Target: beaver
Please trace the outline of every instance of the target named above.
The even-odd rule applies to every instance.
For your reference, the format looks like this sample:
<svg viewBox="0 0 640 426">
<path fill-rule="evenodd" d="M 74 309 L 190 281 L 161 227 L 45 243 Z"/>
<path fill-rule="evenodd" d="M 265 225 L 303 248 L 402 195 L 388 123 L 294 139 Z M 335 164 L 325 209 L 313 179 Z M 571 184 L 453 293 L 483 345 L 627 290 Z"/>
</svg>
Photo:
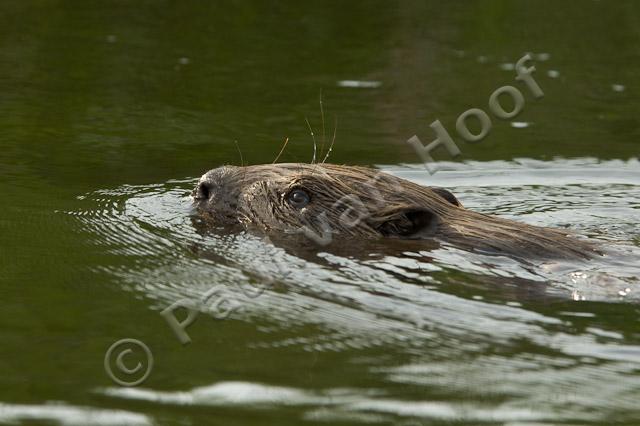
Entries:
<svg viewBox="0 0 640 426">
<path fill-rule="evenodd" d="M 281 163 L 246 166 L 223 166 L 209 171 L 202 176 L 192 194 L 194 205 L 199 216 L 205 223 L 223 227 L 230 226 L 267 233 L 288 234 L 303 234 L 322 244 L 337 240 L 382 238 L 433 239 L 470 251 L 505 254 L 511 257 L 532 258 L 589 258 L 599 253 L 591 242 L 576 237 L 563 230 L 534 226 L 466 209 L 451 192 L 443 188 L 423 186 L 372 168 L 329 164 Z"/>
</svg>

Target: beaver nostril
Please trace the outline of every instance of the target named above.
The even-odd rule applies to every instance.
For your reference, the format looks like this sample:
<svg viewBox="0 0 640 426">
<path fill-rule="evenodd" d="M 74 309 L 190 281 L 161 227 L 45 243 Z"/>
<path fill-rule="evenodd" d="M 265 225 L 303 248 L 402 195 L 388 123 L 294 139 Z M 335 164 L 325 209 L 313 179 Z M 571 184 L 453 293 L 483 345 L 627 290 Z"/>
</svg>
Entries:
<svg viewBox="0 0 640 426">
<path fill-rule="evenodd" d="M 211 189 L 211 183 L 207 182 L 200 182 L 194 191 L 193 195 L 196 200 L 208 200 L 210 197 L 212 192 Z"/>
</svg>

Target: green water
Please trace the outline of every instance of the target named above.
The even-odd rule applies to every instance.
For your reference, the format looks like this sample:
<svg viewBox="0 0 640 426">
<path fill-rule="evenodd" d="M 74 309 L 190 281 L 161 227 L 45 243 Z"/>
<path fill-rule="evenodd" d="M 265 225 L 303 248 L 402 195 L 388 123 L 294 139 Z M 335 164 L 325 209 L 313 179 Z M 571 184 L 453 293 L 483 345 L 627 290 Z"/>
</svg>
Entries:
<svg viewBox="0 0 640 426">
<path fill-rule="evenodd" d="M 640 424 L 640 316 L 637 271 L 640 168 L 636 160 L 640 133 L 640 6 L 639 2 L 388 2 L 4 1 L 0 11 L 0 423 L 240 425 L 349 424 Z M 450 187 L 471 208 L 548 226 L 565 226 L 623 248 L 609 263 L 583 267 L 581 276 L 550 272 L 448 252 L 430 257 L 414 247 L 400 247 L 412 257 L 387 254 L 385 243 L 352 247 L 354 253 L 297 253 L 248 236 L 200 236 L 192 226 L 184 196 L 203 172 L 224 163 L 270 163 L 287 137 L 289 141 L 280 161 L 310 162 L 314 146 L 305 119 L 312 124 L 318 144 L 338 131 L 330 162 L 386 166 L 420 182 Z M 244 302 L 242 312 L 221 321 L 203 313 L 188 331 L 193 343 L 183 346 L 158 311 L 186 296 L 197 297 L 212 286 L 254 285 L 268 277 L 276 283 L 263 295 Z M 455 133 L 456 117 L 473 106 L 487 110 L 489 94 L 506 83 L 522 89 L 526 104 L 515 125 L 494 119 L 491 133 L 480 143 L 464 143 Z M 129 395 L 107 376 L 102 362 L 109 345 L 123 337 L 143 340 L 153 352 L 155 365 L 147 381 Z M 438 118 L 463 150 L 454 172 L 416 175 L 399 165 L 420 163 L 406 140 L 416 133 L 425 144 L 436 137 L 428 125 Z M 544 97 L 535 101 L 510 68 L 526 52 L 531 52 Z M 344 87 L 348 80 L 375 82 L 374 87 Z M 452 161 L 445 151 L 438 151 L 437 160 Z M 325 129 L 318 102 L 322 93 Z"/>
</svg>

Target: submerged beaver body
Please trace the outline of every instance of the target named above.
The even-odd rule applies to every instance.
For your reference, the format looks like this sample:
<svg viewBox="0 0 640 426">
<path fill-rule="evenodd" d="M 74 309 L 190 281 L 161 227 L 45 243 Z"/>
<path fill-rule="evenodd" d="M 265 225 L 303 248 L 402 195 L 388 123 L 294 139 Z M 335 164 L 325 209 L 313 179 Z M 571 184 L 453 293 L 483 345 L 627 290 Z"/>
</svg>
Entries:
<svg viewBox="0 0 640 426">
<path fill-rule="evenodd" d="M 505 254 L 517 257 L 587 258 L 596 253 L 590 243 L 568 235 L 565 231 L 533 226 L 468 210 L 461 205 L 452 193 L 441 188 L 425 187 L 371 168 L 321 164 L 288 163 L 239 167 L 226 166 L 211 170 L 202 176 L 192 195 L 197 209 L 203 219 L 216 226 L 235 225 L 268 233 L 303 234 L 320 244 L 326 244 L 337 239 L 359 239 L 389 237 L 419 239 L 435 239 L 467 250 Z"/>
</svg>

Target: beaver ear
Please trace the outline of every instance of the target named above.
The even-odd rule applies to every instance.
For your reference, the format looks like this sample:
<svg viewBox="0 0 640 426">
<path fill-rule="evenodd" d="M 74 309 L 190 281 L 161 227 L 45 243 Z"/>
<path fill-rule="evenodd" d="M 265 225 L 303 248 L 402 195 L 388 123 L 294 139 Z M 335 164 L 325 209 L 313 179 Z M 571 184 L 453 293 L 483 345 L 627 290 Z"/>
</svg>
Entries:
<svg viewBox="0 0 640 426">
<path fill-rule="evenodd" d="M 450 203 L 456 206 L 461 207 L 462 207 L 462 205 L 456 197 L 449 191 L 443 188 L 439 187 L 431 187 L 432 190 L 438 195 Z"/>
<path fill-rule="evenodd" d="M 369 220 L 369 224 L 384 236 L 389 237 L 420 238 L 432 236 L 437 228 L 438 218 L 434 213 L 426 209 L 419 207 L 402 207 L 398 208 L 389 208 L 375 214 Z"/>
</svg>

